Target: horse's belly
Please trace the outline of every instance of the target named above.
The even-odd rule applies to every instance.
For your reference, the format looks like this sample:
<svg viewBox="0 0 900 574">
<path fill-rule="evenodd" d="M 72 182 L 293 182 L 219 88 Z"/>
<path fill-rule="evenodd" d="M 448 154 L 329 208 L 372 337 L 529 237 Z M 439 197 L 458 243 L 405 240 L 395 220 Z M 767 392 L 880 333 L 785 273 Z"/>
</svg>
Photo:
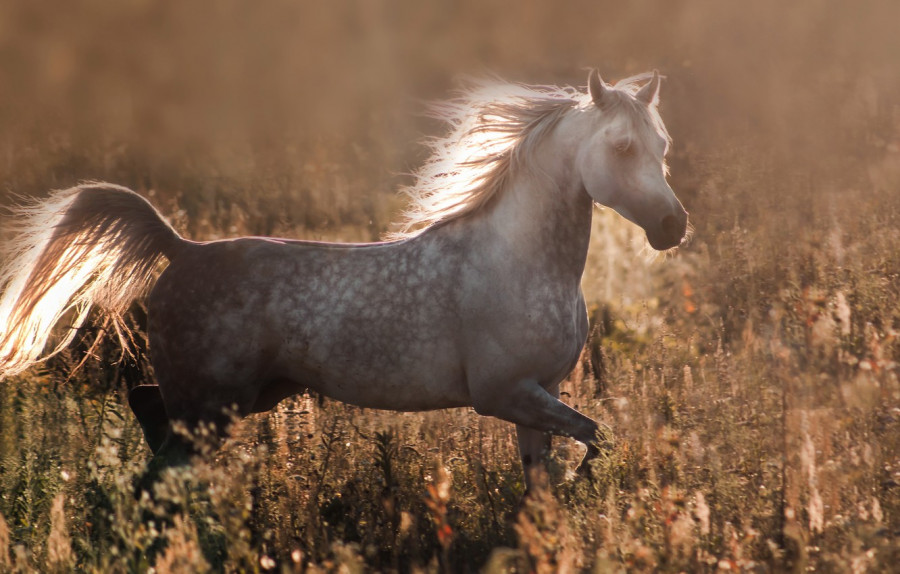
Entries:
<svg viewBox="0 0 900 574">
<path fill-rule="evenodd" d="M 287 376 L 328 397 L 357 406 L 402 411 L 418 411 L 471 405 L 471 401 L 458 361 L 444 352 L 403 354 L 398 352 L 354 353 L 350 344 L 332 354 L 318 354 L 313 343 L 285 367 Z"/>
<path fill-rule="evenodd" d="M 425 378 L 413 374 L 389 373 L 380 376 L 376 373 L 342 372 L 336 370 L 332 372 L 320 373 L 309 387 L 330 398 L 361 407 L 401 411 L 420 411 L 471 405 L 471 400 L 463 382 L 441 374 Z"/>
<path fill-rule="evenodd" d="M 458 385 L 451 381 L 436 378 L 428 381 L 411 380 L 404 384 L 386 383 L 382 380 L 373 379 L 361 381 L 360 385 L 349 385 L 340 380 L 331 381 L 321 392 L 327 396 L 356 406 L 399 411 L 422 411 L 471 405 L 471 400 L 463 385 Z"/>
</svg>

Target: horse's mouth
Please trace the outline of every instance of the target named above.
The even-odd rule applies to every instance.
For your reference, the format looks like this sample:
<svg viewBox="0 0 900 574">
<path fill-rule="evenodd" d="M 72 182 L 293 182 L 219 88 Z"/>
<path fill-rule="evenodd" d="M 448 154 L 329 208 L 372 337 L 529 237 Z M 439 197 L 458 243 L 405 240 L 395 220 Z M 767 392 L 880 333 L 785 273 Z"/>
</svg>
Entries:
<svg viewBox="0 0 900 574">
<path fill-rule="evenodd" d="M 684 235 L 676 239 L 667 238 L 667 239 L 663 241 L 653 238 L 649 234 L 647 237 L 651 247 L 657 251 L 665 251 L 674 248 L 679 247 L 685 239 Z"/>
<path fill-rule="evenodd" d="M 662 222 L 658 229 L 653 233 L 646 231 L 647 238 L 652 248 L 658 251 L 663 251 L 680 246 L 686 240 L 688 233 L 688 222 L 686 214 L 683 219 L 670 215 L 663 218 Z"/>
</svg>

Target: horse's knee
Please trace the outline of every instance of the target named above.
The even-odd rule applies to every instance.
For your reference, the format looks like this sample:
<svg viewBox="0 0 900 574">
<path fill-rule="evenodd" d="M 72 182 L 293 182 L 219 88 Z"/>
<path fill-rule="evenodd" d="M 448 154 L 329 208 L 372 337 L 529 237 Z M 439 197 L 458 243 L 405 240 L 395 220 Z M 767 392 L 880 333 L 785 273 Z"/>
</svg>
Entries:
<svg viewBox="0 0 900 574">
<path fill-rule="evenodd" d="M 161 393 L 158 385 L 141 385 L 134 388 L 129 392 L 128 399 L 129 405 L 141 426 L 145 439 L 153 453 L 157 453 L 165 441 L 169 427 L 169 420 Z"/>
</svg>

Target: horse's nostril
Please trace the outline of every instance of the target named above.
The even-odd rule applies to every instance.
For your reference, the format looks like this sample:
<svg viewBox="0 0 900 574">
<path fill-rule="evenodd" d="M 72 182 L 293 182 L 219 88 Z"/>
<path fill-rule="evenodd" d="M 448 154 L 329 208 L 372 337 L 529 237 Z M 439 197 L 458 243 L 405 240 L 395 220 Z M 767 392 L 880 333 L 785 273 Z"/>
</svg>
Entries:
<svg viewBox="0 0 900 574">
<path fill-rule="evenodd" d="M 683 233 L 683 227 L 675 216 L 671 215 L 667 215 L 662 219 L 661 226 L 665 235 L 670 238 L 680 238 Z"/>
</svg>

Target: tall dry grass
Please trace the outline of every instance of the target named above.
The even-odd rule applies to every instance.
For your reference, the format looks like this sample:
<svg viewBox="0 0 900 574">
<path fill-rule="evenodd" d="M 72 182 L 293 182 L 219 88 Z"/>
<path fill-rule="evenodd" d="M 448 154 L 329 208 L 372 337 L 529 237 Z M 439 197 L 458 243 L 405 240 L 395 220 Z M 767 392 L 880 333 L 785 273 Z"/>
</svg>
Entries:
<svg viewBox="0 0 900 574">
<path fill-rule="evenodd" d="M 531 3 L 511 9 L 502 2 L 459 2 L 203 3 L 86 0 L 53 7 L 19 2 L 0 8 L 0 204 L 86 179 L 109 179 L 142 191 L 193 239 L 260 233 L 333 240 L 372 240 L 388 229 L 401 203 L 393 193 L 422 158 L 415 140 L 440 128 L 416 115 L 422 99 L 447 96 L 455 73 L 490 69 L 513 80 L 578 84 L 595 65 L 609 80 L 657 67 L 665 76 L 661 110 L 674 139 L 671 183 L 691 213 L 696 230 L 693 242 L 667 261 L 648 262 L 638 233 L 610 213 L 598 213 L 584 286 L 591 304 L 592 336 L 583 359 L 563 388 L 564 399 L 614 428 L 618 446 L 595 464 L 595 482 L 568 479 L 581 448 L 557 439 L 547 492 L 521 503 L 523 487 L 511 426 L 464 409 L 420 414 L 367 411 L 304 395 L 242 423 L 235 438 L 215 457 L 167 478 L 154 499 L 134 500 L 132 485 L 149 456 L 124 399 L 127 388 L 153 378 L 144 355 L 119 363 L 119 349 L 103 339 L 81 371 L 68 378 L 98 333 L 88 329 L 69 352 L 0 386 L 0 572 L 11 571 L 424 571 L 890 571 L 900 556 L 895 536 L 900 529 L 900 202 L 900 75 L 895 66 L 900 40 L 893 30 L 900 11 L 892 2 L 630 2 Z M 139 329 L 144 319 L 139 305 L 130 318 Z"/>
</svg>

